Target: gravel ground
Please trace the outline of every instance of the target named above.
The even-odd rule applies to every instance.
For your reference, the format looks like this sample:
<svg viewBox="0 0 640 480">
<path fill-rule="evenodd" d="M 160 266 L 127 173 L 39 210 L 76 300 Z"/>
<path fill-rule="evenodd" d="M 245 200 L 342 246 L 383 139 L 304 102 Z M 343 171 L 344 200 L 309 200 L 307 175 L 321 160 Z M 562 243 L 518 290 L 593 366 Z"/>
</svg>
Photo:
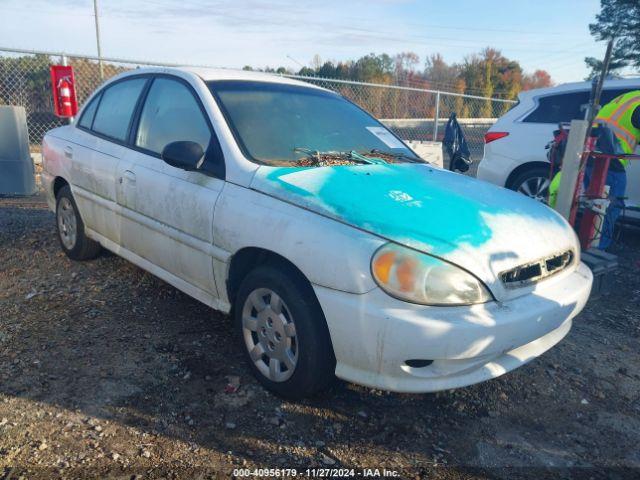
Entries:
<svg viewBox="0 0 640 480">
<path fill-rule="evenodd" d="M 89 477 L 146 478 L 227 478 L 235 468 L 355 468 L 356 477 L 363 467 L 394 470 L 403 478 L 539 478 L 563 475 L 577 478 L 636 477 L 640 474 L 640 354 L 638 348 L 640 333 L 640 234 L 628 230 L 616 252 L 622 258 L 613 294 L 601 301 L 591 300 L 566 339 L 544 356 L 501 378 L 463 389 L 435 394 L 409 395 L 386 393 L 339 382 L 331 393 L 298 404 L 283 401 L 263 390 L 250 375 L 233 340 L 230 320 L 116 256 L 106 252 L 94 261 L 79 263 L 68 260 L 58 247 L 53 217 L 40 198 L 0 200 L 0 478 L 85 478 Z"/>
</svg>

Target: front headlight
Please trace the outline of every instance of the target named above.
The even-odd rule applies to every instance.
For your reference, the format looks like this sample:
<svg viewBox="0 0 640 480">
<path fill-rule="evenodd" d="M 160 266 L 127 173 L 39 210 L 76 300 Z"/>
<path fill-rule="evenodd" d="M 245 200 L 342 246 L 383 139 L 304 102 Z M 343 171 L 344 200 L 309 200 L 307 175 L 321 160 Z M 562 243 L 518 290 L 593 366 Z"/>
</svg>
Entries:
<svg viewBox="0 0 640 480">
<path fill-rule="evenodd" d="M 410 302 L 427 305 L 468 305 L 488 302 L 493 298 L 482 282 L 466 271 L 442 260 L 401 246 L 389 243 L 378 249 L 372 258 L 371 267 L 373 276 L 377 284 L 390 295 L 399 299 Z"/>
</svg>

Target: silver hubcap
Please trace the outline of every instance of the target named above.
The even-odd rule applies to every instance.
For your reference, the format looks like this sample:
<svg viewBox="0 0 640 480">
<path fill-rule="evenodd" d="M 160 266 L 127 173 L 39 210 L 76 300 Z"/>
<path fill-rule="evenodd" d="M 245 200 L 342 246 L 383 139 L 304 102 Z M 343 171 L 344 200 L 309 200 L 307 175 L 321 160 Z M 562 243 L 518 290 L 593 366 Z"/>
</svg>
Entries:
<svg viewBox="0 0 640 480">
<path fill-rule="evenodd" d="M 58 230 L 60 235 L 61 240 L 64 246 L 69 250 L 73 249 L 76 243 L 77 233 L 77 225 L 75 213 L 72 205 L 69 199 L 64 196 L 60 201 L 58 206 L 57 213 Z"/>
<path fill-rule="evenodd" d="M 520 186 L 517 191 L 534 199 L 538 201 L 545 202 L 547 201 L 548 189 L 550 183 L 548 178 L 544 177 L 531 177 L 523 182 Z"/>
<path fill-rule="evenodd" d="M 247 298 L 242 311 L 243 334 L 246 347 L 252 360 L 260 372 L 266 377 L 275 382 L 282 382 L 290 378 L 294 371 L 298 360 L 298 345 L 294 320 L 287 306 L 277 294 L 271 290 L 266 288 L 255 289 Z"/>
</svg>

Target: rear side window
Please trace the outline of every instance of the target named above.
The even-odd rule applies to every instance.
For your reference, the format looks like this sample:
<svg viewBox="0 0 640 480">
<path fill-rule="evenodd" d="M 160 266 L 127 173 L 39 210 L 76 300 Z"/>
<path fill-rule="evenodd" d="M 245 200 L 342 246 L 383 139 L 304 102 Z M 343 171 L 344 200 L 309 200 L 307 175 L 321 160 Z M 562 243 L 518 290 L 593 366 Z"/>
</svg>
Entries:
<svg viewBox="0 0 640 480">
<path fill-rule="evenodd" d="M 153 82 L 146 99 L 141 115 L 135 145 L 155 153 L 160 154 L 167 144 L 177 141 L 192 141 L 201 145 L 204 151 L 207 150 L 211 137 L 211 133 L 205 117 L 199 105 L 191 91 L 181 82 L 165 78 L 157 78 Z"/>
<path fill-rule="evenodd" d="M 622 95 L 638 89 L 631 88 L 626 89 L 604 89 L 602 93 L 601 98 L 600 105 L 604 105 L 621 95 Z"/>
<path fill-rule="evenodd" d="M 535 110 L 526 117 L 522 122 L 529 123 L 551 123 L 568 122 L 574 119 L 583 119 L 587 105 L 588 105 L 590 92 L 587 91 L 576 92 L 551 95 L 538 98 L 538 105 Z"/>
<path fill-rule="evenodd" d="M 109 87 L 104 91 L 95 116 L 92 129 L 96 132 L 121 141 L 125 141 L 133 112 L 140 94 L 147 80 L 146 78 L 136 78 L 129 80 L 121 81 Z"/>
<path fill-rule="evenodd" d="M 91 128 L 95 114 L 101 95 L 97 95 L 89 104 L 84 111 L 81 118 L 79 122 L 79 126 L 89 129 Z"/>
<path fill-rule="evenodd" d="M 590 91 L 570 93 L 546 96 L 539 99 L 537 108 L 523 120 L 523 122 L 534 123 L 551 123 L 568 122 L 574 119 L 583 119 L 588 105 L 590 95 Z M 603 90 L 600 101 L 600 105 L 605 105 L 617 97 L 634 90 L 633 88 L 621 89 L 613 89 L 609 88 Z"/>
</svg>

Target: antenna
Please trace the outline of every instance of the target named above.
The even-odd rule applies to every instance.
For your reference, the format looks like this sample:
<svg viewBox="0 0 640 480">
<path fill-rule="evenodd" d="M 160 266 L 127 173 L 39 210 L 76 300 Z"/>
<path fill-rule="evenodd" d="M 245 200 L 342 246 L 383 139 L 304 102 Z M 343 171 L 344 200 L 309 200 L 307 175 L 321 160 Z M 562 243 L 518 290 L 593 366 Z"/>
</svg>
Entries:
<svg viewBox="0 0 640 480">
<path fill-rule="evenodd" d="M 297 60 L 291 56 L 287 54 L 286 57 L 288 58 L 300 66 L 300 67 L 304 68 L 305 66 Z"/>
</svg>

